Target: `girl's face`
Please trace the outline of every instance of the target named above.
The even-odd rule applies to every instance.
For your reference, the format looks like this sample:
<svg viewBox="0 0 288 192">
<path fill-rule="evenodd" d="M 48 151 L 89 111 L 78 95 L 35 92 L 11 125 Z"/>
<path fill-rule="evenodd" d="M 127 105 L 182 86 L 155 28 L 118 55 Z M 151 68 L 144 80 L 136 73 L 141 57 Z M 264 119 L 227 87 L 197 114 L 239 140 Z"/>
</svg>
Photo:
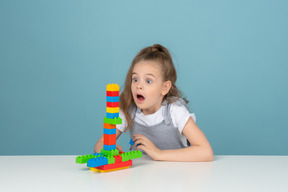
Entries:
<svg viewBox="0 0 288 192">
<path fill-rule="evenodd" d="M 147 115 L 148 114 L 152 114 L 156 112 L 161 106 L 162 102 L 164 96 L 168 93 L 171 86 L 171 81 L 164 82 L 162 76 L 161 69 L 157 63 L 153 61 L 140 61 L 135 65 L 132 73 L 132 77 L 131 90 L 133 97 L 134 101 L 138 108 L 142 109 L 143 114 Z"/>
</svg>

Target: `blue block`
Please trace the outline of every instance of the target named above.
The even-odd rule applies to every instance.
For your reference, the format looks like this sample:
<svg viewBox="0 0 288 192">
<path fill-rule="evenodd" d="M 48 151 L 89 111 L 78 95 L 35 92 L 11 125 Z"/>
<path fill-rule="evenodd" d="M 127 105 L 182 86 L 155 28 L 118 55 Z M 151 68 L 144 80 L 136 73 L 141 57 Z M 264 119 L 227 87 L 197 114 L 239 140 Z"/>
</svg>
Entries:
<svg viewBox="0 0 288 192">
<path fill-rule="evenodd" d="M 106 113 L 106 118 L 112 119 L 117 118 L 119 117 L 119 113 Z"/>
<path fill-rule="evenodd" d="M 109 135 L 116 134 L 116 128 L 112 129 L 105 129 L 104 127 L 103 132 L 103 133 Z"/>
<path fill-rule="evenodd" d="M 133 146 L 135 143 L 132 138 L 131 140 L 130 138 L 129 144 Z M 137 146 L 136 147 L 140 145 L 142 144 L 137 144 Z"/>
<path fill-rule="evenodd" d="M 106 101 L 109 102 L 119 102 L 119 96 L 115 97 L 106 96 Z"/>
<path fill-rule="evenodd" d="M 87 162 L 87 166 L 90 167 L 96 167 L 108 164 L 108 159 L 105 157 L 96 157 L 98 158 L 89 159 Z"/>
<path fill-rule="evenodd" d="M 97 156 L 99 155 L 104 156 L 100 153 L 92 153 L 92 155 Z"/>
<path fill-rule="evenodd" d="M 103 149 L 107 151 L 110 151 L 116 149 L 116 145 L 105 145 L 104 143 Z"/>
</svg>

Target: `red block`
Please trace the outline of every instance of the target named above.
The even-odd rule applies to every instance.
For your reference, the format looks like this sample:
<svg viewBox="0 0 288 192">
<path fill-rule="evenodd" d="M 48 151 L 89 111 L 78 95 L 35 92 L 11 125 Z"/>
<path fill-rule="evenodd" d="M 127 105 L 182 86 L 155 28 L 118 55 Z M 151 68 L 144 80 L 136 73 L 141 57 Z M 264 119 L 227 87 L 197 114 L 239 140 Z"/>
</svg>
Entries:
<svg viewBox="0 0 288 192">
<path fill-rule="evenodd" d="M 109 96 L 119 96 L 119 91 L 106 91 L 106 95 Z"/>
<path fill-rule="evenodd" d="M 115 161 L 115 163 L 121 163 L 122 161 L 122 157 L 119 155 L 115 156 L 114 155 Z"/>
<path fill-rule="evenodd" d="M 116 134 L 109 135 L 107 134 L 103 134 L 104 136 L 104 144 L 107 145 L 116 145 Z"/>
<path fill-rule="evenodd" d="M 121 162 L 121 163 L 108 164 L 97 167 L 94 167 L 101 170 L 107 170 L 119 168 L 124 167 L 132 166 L 132 160 L 128 160 L 130 161 Z"/>
<path fill-rule="evenodd" d="M 114 107 L 119 107 L 119 102 L 106 102 L 106 106 L 109 107 L 113 108 Z"/>
</svg>

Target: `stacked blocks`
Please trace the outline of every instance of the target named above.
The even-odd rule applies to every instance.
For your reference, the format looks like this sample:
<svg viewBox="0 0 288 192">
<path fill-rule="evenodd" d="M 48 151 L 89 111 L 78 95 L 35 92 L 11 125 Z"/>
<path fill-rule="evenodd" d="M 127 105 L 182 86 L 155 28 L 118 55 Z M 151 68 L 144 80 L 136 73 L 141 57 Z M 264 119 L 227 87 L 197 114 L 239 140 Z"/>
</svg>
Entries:
<svg viewBox="0 0 288 192">
<path fill-rule="evenodd" d="M 104 117 L 103 136 L 104 140 L 103 147 L 101 153 L 79 156 L 76 159 L 76 163 L 82 164 L 87 163 L 87 165 L 91 170 L 99 172 L 107 172 L 129 168 L 129 166 L 132 166 L 132 159 L 138 158 L 142 157 L 142 152 L 140 151 L 120 152 L 116 149 L 116 124 L 122 124 L 122 120 L 119 116 L 119 86 L 116 84 L 110 84 L 106 86 L 106 117 Z"/>
<path fill-rule="evenodd" d="M 106 103 L 106 116 L 104 119 L 104 132 L 103 130 L 104 136 L 104 150 L 110 151 L 114 149 L 116 149 L 116 124 L 120 124 L 122 123 L 122 119 L 121 118 L 119 118 L 119 86 L 116 84 L 108 84 L 106 87 L 106 98 L 107 96 Z M 115 119 L 119 119 L 119 120 L 120 121 L 112 121 Z M 121 123 L 120 120 L 121 119 Z"/>
</svg>

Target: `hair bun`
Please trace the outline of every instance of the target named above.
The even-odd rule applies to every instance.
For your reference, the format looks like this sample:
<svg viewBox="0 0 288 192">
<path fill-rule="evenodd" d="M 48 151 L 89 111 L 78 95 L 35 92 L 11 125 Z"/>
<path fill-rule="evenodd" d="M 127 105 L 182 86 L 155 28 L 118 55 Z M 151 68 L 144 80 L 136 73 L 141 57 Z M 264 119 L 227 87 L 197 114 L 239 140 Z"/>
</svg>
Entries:
<svg viewBox="0 0 288 192">
<path fill-rule="evenodd" d="M 157 51 L 161 52 L 165 52 L 165 48 L 161 45 L 159 44 L 155 44 L 153 45 L 152 46 L 152 50 L 150 51 L 154 52 Z"/>
</svg>

